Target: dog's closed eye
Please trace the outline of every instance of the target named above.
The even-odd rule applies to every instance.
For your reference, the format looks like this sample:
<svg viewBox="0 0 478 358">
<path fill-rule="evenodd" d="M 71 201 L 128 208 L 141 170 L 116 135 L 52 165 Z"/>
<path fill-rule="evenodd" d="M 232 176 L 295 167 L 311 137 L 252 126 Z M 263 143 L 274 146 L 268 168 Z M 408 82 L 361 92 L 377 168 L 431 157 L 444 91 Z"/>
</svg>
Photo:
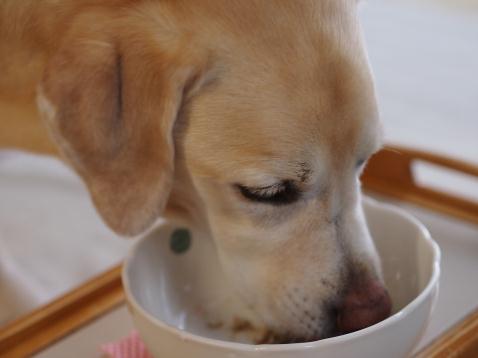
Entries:
<svg viewBox="0 0 478 358">
<path fill-rule="evenodd" d="M 239 184 L 235 185 L 244 198 L 248 199 L 249 201 L 273 205 L 283 205 L 290 204 L 298 200 L 300 196 L 300 191 L 293 182 L 289 180 L 285 180 L 271 185 L 260 187 L 249 187 Z"/>
</svg>

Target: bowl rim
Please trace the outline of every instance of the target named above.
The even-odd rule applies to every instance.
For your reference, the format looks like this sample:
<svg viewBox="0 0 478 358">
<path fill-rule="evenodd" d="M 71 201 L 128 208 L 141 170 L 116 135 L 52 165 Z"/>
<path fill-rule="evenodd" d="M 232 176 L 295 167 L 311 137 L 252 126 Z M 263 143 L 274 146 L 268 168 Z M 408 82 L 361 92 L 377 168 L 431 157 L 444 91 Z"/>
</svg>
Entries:
<svg viewBox="0 0 478 358">
<path fill-rule="evenodd" d="M 181 338 L 183 340 L 217 348 L 228 349 L 245 352 L 258 351 L 267 351 L 272 352 L 279 351 L 283 352 L 316 348 L 323 347 L 343 342 L 349 342 L 365 335 L 369 335 L 386 326 L 392 325 L 411 314 L 423 301 L 425 301 L 435 287 L 437 286 L 440 274 L 440 266 L 441 252 L 438 245 L 431 236 L 428 230 L 420 221 L 403 209 L 391 204 L 380 202 L 374 199 L 367 197 L 363 197 L 363 203 L 374 208 L 379 208 L 397 215 L 408 221 L 416 227 L 420 233 L 420 240 L 424 240 L 430 247 L 433 255 L 432 262 L 432 272 L 429 280 L 424 289 L 408 304 L 399 311 L 382 321 L 371 326 L 358 331 L 338 336 L 310 342 L 281 344 L 258 344 L 258 345 L 228 341 L 201 336 L 187 331 L 179 329 L 164 322 L 150 313 L 138 303 L 132 291 L 130 281 L 128 275 L 128 269 L 141 243 L 149 238 L 149 234 L 140 238 L 133 244 L 125 258 L 122 268 L 122 281 L 127 302 L 136 310 L 150 322 L 171 334 Z M 168 221 L 164 221 L 161 225 L 171 225 Z"/>
</svg>

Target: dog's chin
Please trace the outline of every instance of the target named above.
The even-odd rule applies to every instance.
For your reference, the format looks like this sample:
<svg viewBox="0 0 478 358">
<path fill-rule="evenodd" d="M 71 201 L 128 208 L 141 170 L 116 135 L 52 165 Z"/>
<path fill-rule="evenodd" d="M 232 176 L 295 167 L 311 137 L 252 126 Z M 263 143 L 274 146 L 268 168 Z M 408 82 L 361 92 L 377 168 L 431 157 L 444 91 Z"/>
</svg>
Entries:
<svg viewBox="0 0 478 358">
<path fill-rule="evenodd" d="M 255 343 L 262 344 L 280 344 L 303 343 L 311 342 L 325 339 L 334 337 L 341 334 L 337 331 L 337 325 L 332 321 L 328 322 L 324 322 L 321 326 L 316 329 L 313 329 L 309 331 L 294 332 L 290 330 L 266 330 L 262 338 Z"/>
<path fill-rule="evenodd" d="M 312 314 L 312 307 L 301 307 L 295 306 L 292 312 L 300 311 L 302 315 L 291 315 L 289 309 L 289 315 L 285 315 L 279 318 L 279 322 L 283 322 L 278 326 L 272 326 L 274 322 L 270 322 L 271 329 L 267 330 L 262 343 L 279 344 L 304 343 L 316 341 L 337 336 L 339 335 L 337 322 L 338 312 L 334 303 L 330 302 L 320 304 L 323 307 Z"/>
<path fill-rule="evenodd" d="M 297 335 L 290 333 L 278 333 L 271 330 L 265 332 L 264 336 L 255 343 L 260 344 L 283 344 L 304 343 L 311 342 L 333 337 L 338 335 L 335 331 L 331 331 L 326 333 L 320 334 L 315 334 Z"/>
</svg>

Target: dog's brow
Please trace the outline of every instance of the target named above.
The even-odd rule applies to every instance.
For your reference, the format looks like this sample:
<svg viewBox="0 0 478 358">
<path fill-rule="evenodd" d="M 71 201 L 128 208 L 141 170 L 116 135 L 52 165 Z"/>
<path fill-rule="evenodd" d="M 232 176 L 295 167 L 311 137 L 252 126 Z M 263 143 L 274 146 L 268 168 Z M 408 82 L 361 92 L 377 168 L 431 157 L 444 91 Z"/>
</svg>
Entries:
<svg viewBox="0 0 478 358">
<path fill-rule="evenodd" d="M 296 174 L 300 182 L 304 183 L 305 182 L 308 180 L 312 172 L 312 170 L 308 164 L 309 163 L 303 162 L 299 162 L 298 164 L 298 168 L 296 172 Z"/>
</svg>

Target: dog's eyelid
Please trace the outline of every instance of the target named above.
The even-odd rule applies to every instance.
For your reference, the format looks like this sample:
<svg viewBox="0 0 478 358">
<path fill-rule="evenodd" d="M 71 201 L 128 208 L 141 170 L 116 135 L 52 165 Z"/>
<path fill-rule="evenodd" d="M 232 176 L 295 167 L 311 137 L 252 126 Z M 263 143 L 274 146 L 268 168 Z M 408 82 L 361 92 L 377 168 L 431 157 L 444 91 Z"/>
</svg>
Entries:
<svg viewBox="0 0 478 358">
<path fill-rule="evenodd" d="M 270 204 L 275 205 L 280 205 L 289 204 L 296 201 L 300 196 L 300 192 L 296 185 L 291 180 L 283 180 L 283 181 L 273 184 L 261 187 L 250 187 L 239 184 L 233 184 L 239 191 L 243 197 L 253 202 Z"/>
<path fill-rule="evenodd" d="M 283 187 L 285 187 L 283 182 L 279 182 L 270 185 L 257 187 L 245 187 L 250 191 L 258 194 L 263 193 L 267 195 L 269 193 L 279 192 L 285 188 Z"/>
</svg>

